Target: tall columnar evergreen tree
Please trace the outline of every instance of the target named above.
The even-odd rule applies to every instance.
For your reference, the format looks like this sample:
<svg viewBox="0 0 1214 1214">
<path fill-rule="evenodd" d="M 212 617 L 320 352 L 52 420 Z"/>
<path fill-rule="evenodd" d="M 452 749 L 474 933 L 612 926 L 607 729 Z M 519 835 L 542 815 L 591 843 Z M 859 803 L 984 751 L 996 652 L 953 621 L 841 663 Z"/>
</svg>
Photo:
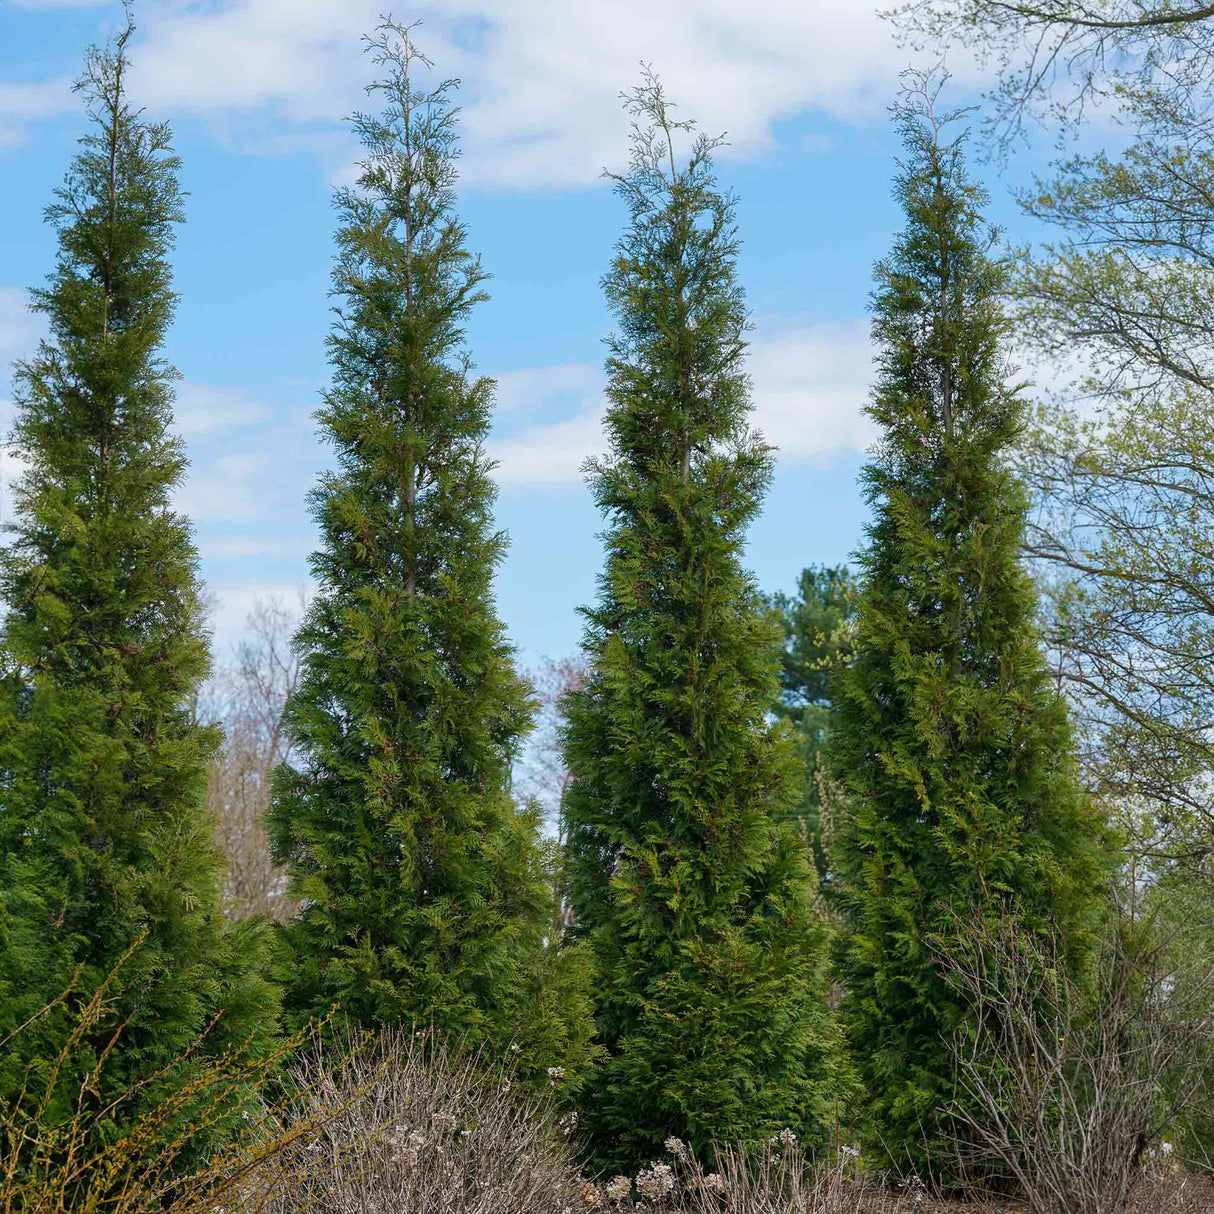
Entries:
<svg viewBox="0 0 1214 1214">
<path fill-rule="evenodd" d="M 868 411 L 884 432 L 863 477 L 873 514 L 865 547 L 852 658 L 835 682 L 830 740 L 832 766 L 846 789 L 848 810 L 836 833 L 833 882 L 847 925 L 839 953 L 845 1025 L 862 1079 L 873 1147 L 899 1164 L 939 1169 L 931 1155 L 952 1090 L 948 1037 L 965 1023 L 966 1009 L 941 978 L 932 954 L 975 917 L 1012 912 L 1029 933 L 1052 926 L 1067 939 L 1068 963 L 1080 967 L 1103 872 L 1102 819 L 1079 792 L 1067 713 L 1048 672 L 1037 631 L 1036 592 L 1018 556 L 1026 519 L 1025 496 L 1005 464 L 1025 411 L 1017 390 L 1006 385 L 1005 324 L 998 305 L 1005 269 L 988 255 L 993 236 L 983 225 L 984 192 L 965 172 L 962 137 L 947 142 L 943 131 L 953 116 L 936 116 L 938 85 L 924 78 L 894 110 L 907 152 L 894 191 L 907 217 L 890 257 L 877 265 L 873 308 L 879 372 Z"/>
<path fill-rule="evenodd" d="M 594 950 L 596 1019 L 607 1057 L 590 1080 L 581 1107 L 600 1164 L 631 1167 L 652 1159 L 669 1133 L 703 1151 L 711 1141 L 758 1140 L 788 1127 L 810 1139 L 819 1137 L 840 1093 L 834 1033 L 823 990 L 824 931 L 808 909 L 814 883 L 804 847 L 788 822 L 802 795 L 803 770 L 790 731 L 765 719 L 778 690 L 779 636 L 740 560 L 744 531 L 758 510 L 773 467 L 769 448 L 747 428 L 750 390 L 743 363 L 747 317 L 735 267 L 738 246 L 733 199 L 716 188 L 711 157 L 718 142 L 700 137 L 680 168 L 674 143 L 692 124 L 674 122 L 659 84 L 650 76 L 627 100 L 636 119 L 630 170 L 615 181 L 631 217 L 603 286 L 620 328 L 609 341 L 607 429 L 611 455 L 589 465 L 594 497 L 609 522 L 599 603 L 585 612 L 589 673 L 584 688 L 567 697 L 566 756 L 573 779 L 565 797 L 567 878 L 578 931 Z"/>
<path fill-rule="evenodd" d="M 404 28 L 388 23 L 367 44 L 384 76 L 368 90 L 384 97 L 383 113 L 353 118 L 365 151 L 358 183 L 336 192 L 338 254 L 332 279 L 337 319 L 329 344 L 333 378 L 317 417 L 337 456 L 337 471 L 323 475 L 310 500 L 324 543 L 311 562 L 319 588 L 297 638 L 304 673 L 285 715 L 296 764 L 277 771 L 269 827 L 276 859 L 289 868 L 292 894 L 305 908 L 282 932 L 282 977 L 289 1022 L 296 1023 L 340 1001 L 344 1015 L 363 1025 L 419 1018 L 489 1042 L 530 1031 L 516 1016 L 552 914 L 547 858 L 539 843 L 538 812 L 514 810 L 509 767 L 531 722 L 531 704 L 495 609 L 491 581 L 506 544 L 493 522 L 494 488 L 483 446 L 490 422 L 493 382 L 472 376 L 461 327 L 483 295 L 484 272 L 454 211 L 457 148 L 452 79 L 421 91 L 414 76 L 429 65 Z"/>
<path fill-rule="evenodd" d="M 256 971 L 266 961 L 268 938 L 255 923 L 225 931 L 220 906 L 222 864 L 203 805 L 207 771 L 218 737 L 193 719 L 191 700 L 210 668 L 191 526 L 170 504 L 187 466 L 182 441 L 171 433 L 174 372 L 161 353 L 175 304 L 168 259 L 183 208 L 168 126 L 143 120 L 126 101 L 128 28 L 112 47 L 90 50 L 79 85 L 93 123 L 46 218 L 58 229 L 58 263 L 46 287 L 32 294 L 51 331 L 34 356 L 15 367 L 14 447 L 24 466 L 0 571 L 5 608 L 0 685 L 0 1041 L 0 1100 L 45 1093 L 79 1005 L 107 979 L 112 1013 L 70 1053 L 47 1115 L 72 1112 L 82 1074 L 105 1052 L 109 1035 L 122 1024 L 90 1099 L 99 1107 L 176 1058 L 222 1012 L 203 1049 L 269 1041 L 277 1018 L 276 990 Z M 115 1117 L 139 1107 L 137 1098 L 120 1106 Z"/>
</svg>

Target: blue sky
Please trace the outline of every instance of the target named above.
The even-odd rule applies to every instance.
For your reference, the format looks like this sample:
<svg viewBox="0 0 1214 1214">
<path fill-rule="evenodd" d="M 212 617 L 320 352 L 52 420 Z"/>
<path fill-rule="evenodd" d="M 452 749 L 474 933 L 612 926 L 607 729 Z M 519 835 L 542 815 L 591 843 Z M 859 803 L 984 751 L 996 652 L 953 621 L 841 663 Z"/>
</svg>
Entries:
<svg viewBox="0 0 1214 1214">
<path fill-rule="evenodd" d="M 765 589 L 790 589 L 804 564 L 845 560 L 861 541 L 864 511 L 855 479 L 872 432 L 862 413 L 871 371 L 865 310 L 873 261 L 884 254 L 900 219 L 889 193 L 897 146 L 884 111 L 911 56 L 866 5 L 845 0 L 503 0 L 445 0 L 394 12 L 424 22 L 416 37 L 442 74 L 461 77 L 464 147 L 461 211 L 493 281 L 468 333 L 475 364 L 500 382 L 491 451 L 500 461 L 498 518 L 513 542 L 497 580 L 500 609 L 525 662 L 572 652 L 581 633 L 576 608 L 594 597 L 600 524 L 578 470 L 600 443 L 602 337 L 612 326 L 598 284 L 625 215 L 599 171 L 626 165 L 628 124 L 617 94 L 637 82 L 639 60 L 652 62 L 684 116 L 731 137 L 718 174 L 740 196 L 741 272 L 754 318 L 751 357 L 757 423 L 779 448 L 777 474 L 762 518 L 751 535 L 746 559 Z M 181 301 L 167 352 L 182 374 L 177 416 L 193 462 L 180 504 L 195 519 L 203 573 L 216 598 L 216 650 L 222 659 L 258 595 L 293 595 L 305 581 L 314 531 L 303 500 L 326 456 L 311 419 L 325 381 L 332 184 L 349 179 L 357 149 L 340 119 L 358 105 L 371 67 L 360 52 L 360 35 L 374 26 L 383 0 L 139 0 L 131 100 L 173 124 L 189 197 L 174 268 Z M 0 5 L 0 365 L 31 350 L 40 326 L 25 310 L 24 289 L 41 282 L 53 263 L 54 235 L 40 220 L 86 122 L 69 88 L 87 43 L 106 40 L 123 20 L 117 2 L 9 0 Z M 990 175 L 993 216 L 1023 235 L 1007 195 L 1007 180 Z M 954 100 L 967 100 L 982 80 L 973 64 L 952 60 Z M 8 370 L 0 368 L 0 424 L 8 426 Z M 16 473 L 11 457 L 0 463 L 6 481 Z"/>
</svg>

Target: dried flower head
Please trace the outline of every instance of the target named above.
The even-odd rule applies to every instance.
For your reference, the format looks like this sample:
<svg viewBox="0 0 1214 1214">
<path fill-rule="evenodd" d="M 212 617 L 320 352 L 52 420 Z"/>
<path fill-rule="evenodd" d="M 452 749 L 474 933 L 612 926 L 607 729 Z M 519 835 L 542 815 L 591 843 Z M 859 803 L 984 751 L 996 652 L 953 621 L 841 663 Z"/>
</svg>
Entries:
<svg viewBox="0 0 1214 1214">
<path fill-rule="evenodd" d="M 606 1196 L 612 1201 L 618 1203 L 628 1198 L 631 1193 L 632 1187 L 631 1179 L 625 1175 L 618 1175 L 605 1186 Z"/>
<path fill-rule="evenodd" d="M 665 1139 L 664 1145 L 667 1152 L 677 1157 L 682 1158 L 687 1155 L 687 1146 L 682 1140 L 675 1136 L 670 1136 Z"/>
<path fill-rule="evenodd" d="M 672 1169 L 664 1163 L 654 1162 L 650 1168 L 641 1172 L 636 1179 L 636 1189 L 645 1197 L 658 1201 L 665 1197 L 674 1189 L 675 1181 Z"/>
<path fill-rule="evenodd" d="M 592 1181 L 584 1180 L 578 1186 L 578 1194 L 585 1207 L 596 1210 L 601 1204 L 601 1197 L 597 1187 Z"/>
</svg>

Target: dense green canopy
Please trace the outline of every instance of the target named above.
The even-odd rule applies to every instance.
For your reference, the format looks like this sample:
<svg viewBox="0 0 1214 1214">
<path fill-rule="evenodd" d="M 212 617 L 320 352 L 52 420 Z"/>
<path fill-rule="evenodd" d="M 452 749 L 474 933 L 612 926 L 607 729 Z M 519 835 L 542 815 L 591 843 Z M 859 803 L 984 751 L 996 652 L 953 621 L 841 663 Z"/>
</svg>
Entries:
<svg viewBox="0 0 1214 1214">
<path fill-rule="evenodd" d="M 607 560 L 598 605 L 588 610 L 584 645 L 591 666 L 584 688 L 567 697 L 566 755 L 573 779 L 565 798 L 568 881 L 578 932 L 595 951 L 596 1020 L 608 1057 L 592 1077 L 582 1102 L 596 1157 L 604 1166 L 635 1166 L 654 1158 L 669 1133 L 706 1152 L 711 1141 L 760 1140 L 786 1127 L 819 1141 L 840 1089 L 833 1023 L 825 999 L 825 933 L 809 909 L 813 880 L 806 851 L 787 818 L 801 802 L 804 774 L 790 730 L 766 722 L 777 688 L 780 639 L 740 561 L 745 530 L 758 510 L 771 473 L 771 449 L 746 427 L 751 401 L 744 367 L 746 312 L 736 273 L 735 203 L 714 184 L 711 140 L 698 138 L 685 165 L 677 166 L 675 144 L 690 124 L 675 123 L 657 81 L 651 78 L 628 99 L 637 121 L 630 171 L 615 181 L 631 217 L 603 286 L 620 328 L 609 341 L 607 429 L 611 455 L 590 465 L 592 492 L 606 519 Z"/>
<path fill-rule="evenodd" d="M 59 233 L 57 268 L 33 299 L 51 331 L 34 356 L 16 365 L 14 449 L 24 464 L 0 576 L 6 614 L 0 651 L 0 1017 L 0 1099 L 11 1100 L 24 1083 L 31 1098 L 46 1088 L 79 1006 L 109 976 L 113 1012 L 68 1056 L 48 1117 L 74 1110 L 80 1076 L 97 1060 L 120 1021 L 123 1026 L 90 1101 L 100 1108 L 180 1055 L 220 1012 L 204 1048 L 263 1047 L 275 1031 L 276 997 L 259 972 L 268 942 L 255 922 L 225 930 L 220 905 L 222 862 L 202 799 L 217 732 L 196 722 L 191 704 L 209 669 L 208 642 L 190 525 L 170 503 L 187 467 L 182 442 L 171 432 L 174 371 L 162 357 L 175 302 L 168 258 L 183 212 L 169 130 L 127 106 L 128 29 L 111 49 L 89 51 L 80 84 L 92 125 L 47 217 Z M 75 980 L 75 993 L 7 1042 L 7 1035 L 60 995 Z M 176 1069 L 165 1082 L 186 1082 L 189 1066 Z M 119 1118 L 140 1104 L 137 1099 L 118 1108 Z"/>
<path fill-rule="evenodd" d="M 865 1095 L 871 1150 L 897 1166 L 939 1172 L 942 1118 L 953 1093 L 948 1038 L 965 1020 L 966 1008 L 943 980 L 934 952 L 975 917 L 1011 911 L 1029 932 L 1055 927 L 1065 939 L 1071 965 L 1080 966 L 1103 871 L 1103 820 L 1079 791 L 1067 712 L 1047 668 L 1036 626 L 1036 592 L 1019 556 L 1027 503 L 1005 460 L 1022 423 L 1024 402 L 1006 383 L 1005 322 L 998 305 L 1005 269 L 988 254 L 993 239 L 979 214 L 986 195 L 965 173 L 962 137 L 947 142 L 930 82 L 895 108 L 907 152 L 894 190 L 907 218 L 890 257 L 877 266 L 873 309 L 879 371 L 869 410 L 883 434 L 863 476 L 874 515 L 863 551 L 852 657 L 833 685 L 830 742 L 832 768 L 845 789 L 848 810 L 835 836 L 832 888 L 848 925 L 838 956 L 844 1018 Z"/>
<path fill-rule="evenodd" d="M 276 859 L 289 867 L 292 895 L 305 903 L 298 918 L 282 930 L 282 976 L 289 1022 L 296 1023 L 340 1001 L 343 1015 L 365 1026 L 421 1018 L 447 1030 L 503 1043 L 517 1034 L 553 1064 L 566 1062 L 562 1051 L 587 1049 L 575 1002 L 556 1031 L 523 1015 L 546 957 L 543 937 L 553 917 L 548 854 L 540 844 L 538 810 L 514 808 L 509 768 L 531 723 L 531 703 L 495 608 L 491 580 L 507 544 L 493 522 L 494 485 L 483 445 L 490 423 L 493 383 L 472 373 L 461 326 L 483 295 L 484 272 L 455 213 L 456 119 L 450 79 L 420 90 L 415 77 L 429 66 L 404 28 L 387 23 L 369 46 L 385 75 L 370 89 L 384 100 L 384 112 L 353 119 L 365 151 L 359 182 L 336 193 L 338 255 L 332 278 L 337 320 L 328 343 L 334 380 L 317 415 L 338 467 L 322 475 L 310 502 L 324 542 L 311 561 L 319 589 L 296 640 L 304 662 L 300 688 L 286 710 L 295 764 L 277 771 L 269 826 Z"/>
</svg>

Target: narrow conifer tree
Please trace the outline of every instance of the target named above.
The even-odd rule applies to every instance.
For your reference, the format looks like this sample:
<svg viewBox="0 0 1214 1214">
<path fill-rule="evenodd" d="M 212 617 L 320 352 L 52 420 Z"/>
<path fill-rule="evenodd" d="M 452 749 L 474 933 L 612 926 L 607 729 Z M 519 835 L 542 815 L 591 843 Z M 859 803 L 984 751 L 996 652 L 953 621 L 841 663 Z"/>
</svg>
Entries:
<svg viewBox="0 0 1214 1214">
<path fill-rule="evenodd" d="M 552 916 L 552 894 L 537 812 L 513 808 L 509 766 L 531 723 L 531 703 L 495 609 L 491 579 L 507 543 L 493 523 L 494 488 L 483 446 L 490 422 L 493 382 L 472 376 L 461 327 L 483 295 L 484 274 L 454 210 L 457 149 L 452 79 L 420 90 L 415 74 L 430 66 L 405 29 L 388 21 L 367 44 L 383 77 L 368 90 L 384 97 L 383 113 L 353 118 L 365 151 L 358 183 L 335 194 L 338 254 L 333 276 L 337 321 L 328 342 L 334 377 L 317 417 L 337 456 L 337 471 L 323 475 L 310 500 L 324 543 L 311 562 L 319 588 L 298 635 L 304 673 L 285 715 L 297 765 L 277 771 L 269 825 L 277 862 L 288 866 L 292 895 L 305 904 L 298 918 L 282 930 L 282 979 L 290 1024 L 340 1003 L 343 1015 L 364 1026 L 419 1019 L 491 1044 L 540 1029 L 514 1018 Z"/>
<path fill-rule="evenodd" d="M 747 316 L 735 266 L 738 246 L 733 199 L 716 189 L 711 156 L 719 142 L 701 136 L 680 168 L 674 143 L 692 124 L 673 121 L 659 83 L 649 74 L 627 100 L 635 125 L 630 170 L 615 181 L 632 217 L 603 284 L 620 329 L 609 341 L 607 426 L 611 455 L 590 465 L 593 495 L 609 523 L 599 603 L 585 612 L 589 673 L 584 689 L 567 696 L 566 757 L 573 779 L 565 798 L 567 878 L 578 931 L 594 949 L 597 1030 L 608 1055 L 583 1094 L 583 1117 L 600 1165 L 632 1168 L 653 1159 L 670 1133 L 704 1153 L 711 1142 L 755 1141 L 786 1129 L 819 1141 L 841 1092 L 823 977 L 824 933 L 809 909 L 813 881 L 804 847 L 787 821 L 803 795 L 803 771 L 790 730 L 765 719 L 777 692 L 780 638 L 740 560 L 745 529 L 757 513 L 773 467 L 770 448 L 748 429 L 749 385 L 743 365 Z"/>
<path fill-rule="evenodd" d="M 937 81 L 916 77 L 894 112 L 907 151 L 894 189 L 907 220 L 889 258 L 876 266 L 873 308 L 879 372 L 868 411 L 884 431 L 863 477 L 873 515 L 864 552 L 852 657 L 835 682 L 829 747 L 834 772 L 846 789 L 848 809 L 837 829 L 832 886 L 847 924 L 839 949 L 844 1018 L 867 1107 L 871 1150 L 900 1166 L 940 1173 L 949 1161 L 939 1150 L 943 1111 L 954 1096 L 948 1038 L 964 1024 L 966 1009 L 940 976 L 932 947 L 963 947 L 964 923 L 976 916 L 1015 913 L 1028 933 L 1054 926 L 1069 940 L 1071 964 L 1080 966 L 1103 871 L 1101 819 L 1079 791 L 1066 709 L 1049 676 L 1036 628 L 1036 592 L 1019 556 L 1026 511 L 1025 496 L 1006 463 L 1021 424 L 1024 402 L 1005 381 L 1007 324 L 998 307 L 1005 269 L 988 255 L 994 237 L 979 214 L 987 196 L 965 171 L 962 136 L 947 142 L 944 129 L 957 115 L 936 115 Z"/>
<path fill-rule="evenodd" d="M 143 120 L 126 101 L 128 27 L 112 47 L 90 50 L 79 85 L 93 124 L 47 217 L 58 229 L 58 267 L 32 299 L 51 330 L 33 358 L 16 364 L 14 448 L 23 463 L 0 578 L 5 607 L 0 686 L 0 1042 L 0 1099 L 40 1099 L 51 1086 L 47 1118 L 74 1112 L 81 1077 L 105 1055 L 100 1078 L 85 1095 L 90 1114 L 177 1058 L 220 1012 L 202 1048 L 267 1044 L 276 1029 L 276 990 L 257 970 L 268 961 L 268 936 L 255 922 L 225 930 L 220 905 L 222 862 L 204 806 L 205 782 L 217 735 L 194 720 L 191 702 L 210 665 L 190 524 L 170 504 L 187 466 L 182 441 L 171 432 L 174 371 L 162 357 L 175 302 L 167 260 L 183 210 L 168 127 Z M 53 1086 L 56 1059 L 75 1024 L 76 1010 L 106 980 L 112 1015 L 76 1045 Z M 102 1120 L 113 1121 L 140 1108 L 138 1092 Z M 189 1080 L 187 1064 L 172 1070 L 165 1083 Z"/>
</svg>

